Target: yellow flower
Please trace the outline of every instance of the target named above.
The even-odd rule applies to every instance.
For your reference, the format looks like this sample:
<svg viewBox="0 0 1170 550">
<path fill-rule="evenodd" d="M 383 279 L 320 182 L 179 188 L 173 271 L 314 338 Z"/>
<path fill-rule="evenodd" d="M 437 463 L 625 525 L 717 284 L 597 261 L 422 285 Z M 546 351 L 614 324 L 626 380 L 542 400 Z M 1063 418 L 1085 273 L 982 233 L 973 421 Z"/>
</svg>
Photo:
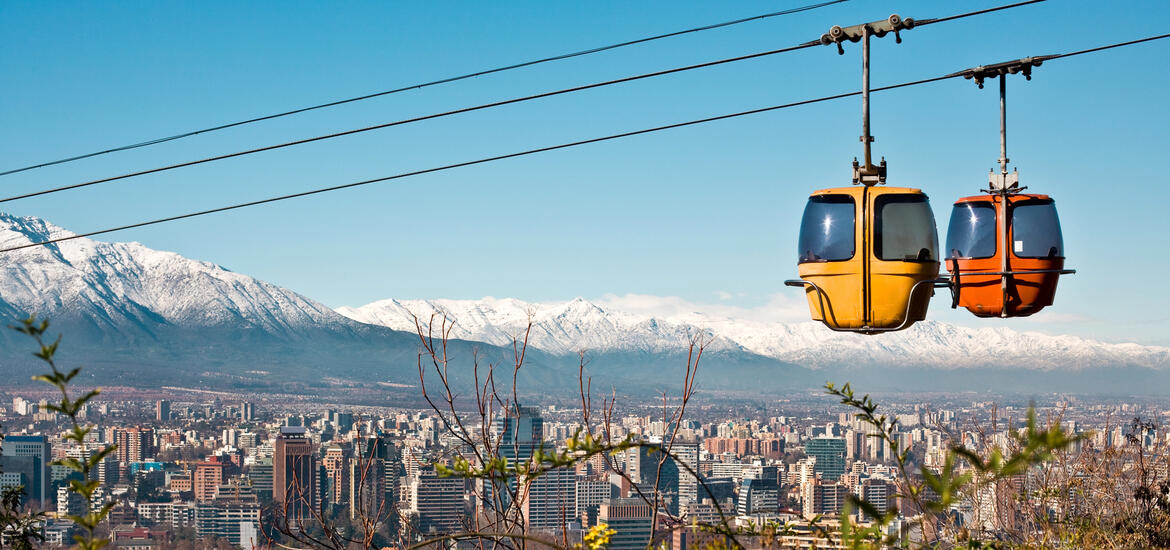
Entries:
<svg viewBox="0 0 1170 550">
<path fill-rule="evenodd" d="M 618 531 L 609 528 L 607 524 L 601 523 L 591 528 L 583 537 L 584 542 L 586 542 L 591 550 L 600 550 L 605 547 L 610 543 L 610 537 Z"/>
</svg>

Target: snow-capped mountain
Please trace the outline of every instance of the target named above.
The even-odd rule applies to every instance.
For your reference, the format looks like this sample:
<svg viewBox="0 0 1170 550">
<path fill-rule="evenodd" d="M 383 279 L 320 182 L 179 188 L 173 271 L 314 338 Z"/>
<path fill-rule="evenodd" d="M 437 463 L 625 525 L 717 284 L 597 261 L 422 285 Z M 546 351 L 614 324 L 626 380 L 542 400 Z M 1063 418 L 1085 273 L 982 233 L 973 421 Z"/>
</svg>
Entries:
<svg viewBox="0 0 1170 550">
<path fill-rule="evenodd" d="M 323 305 L 285 289 L 225 269 L 211 263 L 187 259 L 175 253 L 152 250 L 137 243 L 106 243 L 84 238 L 0 254 L 0 298 L 8 307 L 21 312 L 33 312 L 62 321 L 86 321 L 98 328 L 114 330 L 132 326 L 146 328 L 157 323 L 188 326 L 222 326 L 244 331 L 257 329 L 274 334 L 292 334 L 312 326 L 339 325 L 353 328 L 359 326 Z M 70 235 L 68 231 L 37 218 L 0 215 L 0 249 Z"/>
<path fill-rule="evenodd" d="M 510 364 L 512 337 L 521 335 L 531 318 L 530 353 L 522 384 L 537 392 L 577 391 L 577 353 L 590 352 L 589 375 L 628 392 L 656 391 L 675 385 L 686 365 L 687 345 L 697 336 L 709 342 L 699 385 L 709 390 L 770 394 L 820 385 L 825 379 L 863 381 L 869 388 L 946 390 L 980 388 L 993 391 L 1041 388 L 1094 392 L 1170 391 L 1170 349 L 994 329 L 973 329 L 926 321 L 905 332 L 874 337 L 835 334 L 811 323 L 788 324 L 684 310 L 666 314 L 646 314 L 581 299 L 552 303 L 527 303 L 512 299 L 402 301 L 386 300 L 361 307 L 334 310 L 294 292 L 218 266 L 136 244 L 78 239 L 0 254 L 0 315 L 10 321 L 33 313 L 52 320 L 54 332 L 62 332 L 67 363 L 86 365 L 83 376 L 97 384 L 146 386 L 170 384 L 301 391 L 324 384 L 351 387 L 382 381 L 403 389 L 419 383 L 415 313 L 424 324 L 437 312 L 454 321 L 452 379 L 459 388 L 469 385 L 472 350 L 482 362 Z M 37 218 L 0 215 L 0 249 L 67 235 L 67 231 Z M 30 358 L 30 341 L 12 331 L 0 331 L 0 377 L 17 382 L 42 369 Z M 410 399 L 418 392 L 403 390 Z"/>
<path fill-rule="evenodd" d="M 790 363 L 816 368 L 844 365 L 928 366 L 937 368 L 1004 366 L 1038 369 L 1070 369 L 1122 365 L 1161 369 L 1170 367 L 1170 348 L 1104 343 L 1071 336 L 1056 336 L 998 328 L 973 329 L 939 322 L 921 322 L 903 332 L 870 337 L 834 333 L 815 323 L 773 323 L 720 317 L 697 312 L 671 314 L 659 317 L 634 314 L 608 309 L 580 298 L 566 302 L 528 303 L 513 299 L 486 298 L 481 300 L 383 300 L 357 308 L 342 307 L 336 311 L 358 321 L 404 330 L 414 330 L 414 314 L 426 319 L 440 311 L 455 323 L 453 333 L 456 337 L 504 345 L 523 332 L 530 317 L 534 326 L 529 341 L 534 347 L 560 355 L 586 349 L 597 352 L 626 351 L 660 352 L 684 348 L 691 335 L 702 334 L 712 341 L 712 350 L 741 350 Z"/>
</svg>

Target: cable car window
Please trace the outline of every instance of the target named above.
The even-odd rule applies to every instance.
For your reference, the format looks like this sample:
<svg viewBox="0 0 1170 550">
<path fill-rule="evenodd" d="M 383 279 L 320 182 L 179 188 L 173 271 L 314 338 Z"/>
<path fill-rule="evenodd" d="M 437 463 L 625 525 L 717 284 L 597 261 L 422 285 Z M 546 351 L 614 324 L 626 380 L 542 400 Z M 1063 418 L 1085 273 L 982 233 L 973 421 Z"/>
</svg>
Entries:
<svg viewBox="0 0 1170 550">
<path fill-rule="evenodd" d="M 934 217 L 926 196 L 919 194 L 907 194 L 903 195 L 881 195 L 875 199 L 875 226 L 874 253 L 878 259 L 890 261 L 937 261 L 937 235 Z"/>
<path fill-rule="evenodd" d="M 855 248 L 855 202 L 851 197 L 842 195 L 817 195 L 809 198 L 803 215 L 798 243 L 799 263 L 849 260 L 853 257 Z"/>
<path fill-rule="evenodd" d="M 993 204 L 982 202 L 967 202 L 954 205 L 948 228 L 946 252 L 948 258 L 988 258 L 996 255 L 997 243 L 997 230 L 996 209 Z"/>
<path fill-rule="evenodd" d="M 1015 204 L 1012 210 L 1012 249 L 1015 256 L 1025 258 L 1054 258 L 1063 257 L 1063 241 L 1058 217 L 1054 201 L 1032 201 Z"/>
</svg>

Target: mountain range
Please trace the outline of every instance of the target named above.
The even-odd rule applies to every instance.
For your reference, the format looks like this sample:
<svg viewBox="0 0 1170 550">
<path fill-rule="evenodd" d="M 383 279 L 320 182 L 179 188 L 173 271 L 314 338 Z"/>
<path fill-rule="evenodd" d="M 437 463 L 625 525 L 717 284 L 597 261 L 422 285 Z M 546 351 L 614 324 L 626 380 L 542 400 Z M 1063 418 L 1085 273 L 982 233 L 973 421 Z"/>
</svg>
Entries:
<svg viewBox="0 0 1170 550">
<path fill-rule="evenodd" d="M 405 388 L 418 385 L 419 338 L 416 333 L 415 314 L 424 323 L 436 317 L 453 321 L 450 368 L 454 385 L 470 384 L 473 350 L 483 364 L 510 365 L 513 337 L 522 335 L 531 318 L 530 350 L 520 382 L 535 392 L 575 390 L 579 353 L 585 352 L 594 382 L 635 392 L 674 388 L 680 381 L 689 342 L 698 337 L 707 344 L 698 384 L 703 389 L 764 394 L 815 387 L 827 380 L 850 381 L 877 390 L 1148 393 L 1170 390 L 1170 348 L 1100 342 L 1072 336 L 1052 336 L 1001 328 L 969 328 L 937 322 L 920 322 L 907 331 L 873 337 L 834 333 L 814 323 L 761 322 L 696 312 L 655 315 L 630 313 L 580 298 L 564 302 L 530 303 L 514 299 L 450 300 L 383 300 L 359 307 L 331 308 L 294 292 L 209 263 L 131 243 L 107 243 L 84 238 L 0 254 L 0 316 L 14 320 L 32 313 L 52 320 L 54 330 L 63 333 L 62 362 L 86 364 L 85 378 L 104 385 L 191 385 L 200 387 L 310 392 L 317 388 Z M 37 218 L 0 214 L 0 248 L 68 235 L 68 231 Z M 17 384 L 38 370 L 28 338 L 6 330 L 0 338 L 0 373 Z"/>
</svg>

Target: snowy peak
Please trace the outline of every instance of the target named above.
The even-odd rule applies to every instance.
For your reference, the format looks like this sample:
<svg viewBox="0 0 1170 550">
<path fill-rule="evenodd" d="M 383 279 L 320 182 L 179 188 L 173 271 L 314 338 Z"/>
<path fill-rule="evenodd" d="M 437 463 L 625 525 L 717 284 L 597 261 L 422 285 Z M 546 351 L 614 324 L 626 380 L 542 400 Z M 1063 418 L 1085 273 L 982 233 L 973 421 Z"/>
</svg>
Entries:
<svg viewBox="0 0 1170 550">
<path fill-rule="evenodd" d="M 276 286 L 225 269 L 210 263 L 187 259 L 175 253 L 152 250 L 138 243 L 107 243 L 81 238 L 50 245 L 28 248 L 0 255 L 0 300 L 12 311 L 77 322 L 104 330 L 123 330 L 135 327 L 148 331 L 153 324 L 254 329 L 286 334 L 321 322 L 353 324 L 324 306 Z M 0 246 L 9 247 L 73 234 L 38 218 L 0 214 Z"/>
<path fill-rule="evenodd" d="M 454 338 L 486 342 L 495 345 L 510 345 L 514 338 L 521 338 L 531 320 L 532 326 L 528 341 L 534 348 L 560 355 L 575 354 L 581 351 L 636 351 L 669 353 L 685 349 L 693 337 L 700 335 L 711 341 L 710 350 L 742 350 L 741 346 L 727 339 L 690 325 L 662 322 L 656 319 L 609 311 L 583 298 L 563 302 L 529 303 L 514 299 L 498 299 L 489 297 L 481 300 L 382 300 L 358 308 L 342 307 L 336 311 L 359 322 L 384 326 L 398 330 L 416 331 L 415 316 L 424 327 L 432 317 L 441 321 L 444 316 L 454 324 L 451 334 Z"/>
<path fill-rule="evenodd" d="M 815 368 L 846 366 L 920 366 L 946 369 L 966 367 L 1016 367 L 1045 370 L 1124 366 L 1170 369 L 1170 348 L 1099 342 L 1071 336 L 1052 336 L 1003 328 L 971 328 L 937 322 L 920 322 L 907 331 L 871 337 L 834 333 L 815 323 L 786 323 L 745 320 L 693 311 L 660 315 L 638 315 L 603 307 L 580 298 L 564 302 L 529 303 L 513 299 L 485 298 L 481 300 L 384 300 L 356 308 L 343 307 L 336 311 L 358 321 L 403 330 L 415 330 L 413 314 L 425 322 L 432 315 L 444 315 L 454 323 L 453 337 L 505 345 L 522 333 L 531 317 L 533 324 L 531 346 L 560 355 L 586 350 L 600 352 L 621 351 L 666 352 L 683 350 L 693 334 L 701 334 L 712 341 L 712 350 L 736 350 Z"/>
</svg>

